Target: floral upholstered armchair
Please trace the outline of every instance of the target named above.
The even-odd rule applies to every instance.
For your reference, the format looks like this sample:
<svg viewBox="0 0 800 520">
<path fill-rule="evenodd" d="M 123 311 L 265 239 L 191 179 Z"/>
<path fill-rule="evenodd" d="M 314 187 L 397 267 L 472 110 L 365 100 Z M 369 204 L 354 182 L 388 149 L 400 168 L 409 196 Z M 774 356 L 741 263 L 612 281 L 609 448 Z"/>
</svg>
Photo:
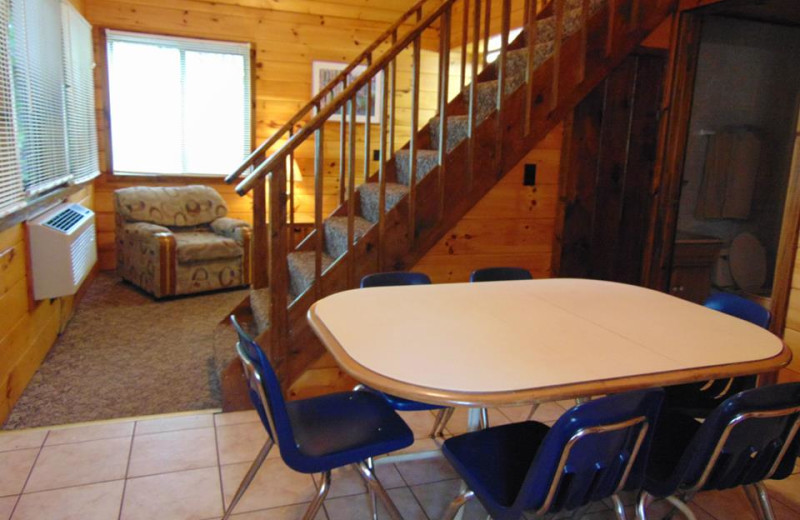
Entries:
<svg viewBox="0 0 800 520">
<path fill-rule="evenodd" d="M 158 298 L 241 286 L 249 284 L 250 248 L 251 229 L 245 221 L 226 217 L 228 209 L 223 199 L 213 188 L 199 185 L 181 187 L 132 187 L 115 191 L 117 273 L 123 278 Z"/>
</svg>

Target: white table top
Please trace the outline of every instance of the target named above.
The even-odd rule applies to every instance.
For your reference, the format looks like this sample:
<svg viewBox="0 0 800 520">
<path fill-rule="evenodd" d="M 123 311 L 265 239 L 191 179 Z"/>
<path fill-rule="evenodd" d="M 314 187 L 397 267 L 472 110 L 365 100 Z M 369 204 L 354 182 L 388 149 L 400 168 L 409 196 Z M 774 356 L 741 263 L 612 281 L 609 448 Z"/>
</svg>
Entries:
<svg viewBox="0 0 800 520">
<path fill-rule="evenodd" d="M 563 397 L 678 382 L 775 369 L 789 362 L 790 355 L 779 338 L 769 332 L 744 321 L 662 293 L 630 285 L 582 279 L 549 279 L 526 281 L 448 284 L 360 289 L 333 294 L 315 303 L 309 311 L 311 325 L 343 368 L 360 381 L 401 396 L 434 403 L 489 404 L 524 401 L 546 397 Z"/>
</svg>

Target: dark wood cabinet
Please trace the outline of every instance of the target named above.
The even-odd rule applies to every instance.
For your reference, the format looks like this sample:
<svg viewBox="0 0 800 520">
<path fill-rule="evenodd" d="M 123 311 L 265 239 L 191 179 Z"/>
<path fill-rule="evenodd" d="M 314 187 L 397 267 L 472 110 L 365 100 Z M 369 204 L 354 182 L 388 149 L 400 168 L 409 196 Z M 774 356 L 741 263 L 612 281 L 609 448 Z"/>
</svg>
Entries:
<svg viewBox="0 0 800 520">
<path fill-rule="evenodd" d="M 710 293 L 712 273 L 723 243 L 719 238 L 685 233 L 678 233 L 675 244 L 669 288 L 671 294 L 696 303 L 703 303 Z"/>
</svg>

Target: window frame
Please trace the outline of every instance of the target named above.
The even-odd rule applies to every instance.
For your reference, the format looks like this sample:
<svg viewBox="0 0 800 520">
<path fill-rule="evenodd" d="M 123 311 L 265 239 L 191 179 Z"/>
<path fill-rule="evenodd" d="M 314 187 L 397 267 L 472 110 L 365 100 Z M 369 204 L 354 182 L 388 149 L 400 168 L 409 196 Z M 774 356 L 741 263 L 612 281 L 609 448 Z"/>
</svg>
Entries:
<svg viewBox="0 0 800 520">
<path fill-rule="evenodd" d="M 242 161 L 255 148 L 257 115 L 256 104 L 256 64 L 257 48 L 254 41 L 243 39 L 218 40 L 190 35 L 179 35 L 154 32 L 147 32 L 107 25 L 93 27 L 95 44 L 96 68 L 95 81 L 100 94 L 98 102 L 102 103 L 102 115 L 104 128 L 101 139 L 101 171 L 107 173 L 109 182 L 126 182 L 125 179 L 137 179 L 141 182 L 158 184 L 166 182 L 173 183 L 181 179 L 190 182 L 201 182 L 209 184 L 223 183 L 223 178 L 231 172 L 213 173 L 200 173 L 138 172 L 116 171 L 114 165 L 113 143 L 111 115 L 109 51 L 108 32 L 114 32 L 154 38 L 206 41 L 213 43 L 249 45 L 249 54 L 245 62 L 249 70 L 249 83 L 247 87 L 249 97 L 247 105 L 249 122 L 246 126 L 249 132 L 249 137 L 246 141 L 247 153 L 242 157 Z"/>
</svg>

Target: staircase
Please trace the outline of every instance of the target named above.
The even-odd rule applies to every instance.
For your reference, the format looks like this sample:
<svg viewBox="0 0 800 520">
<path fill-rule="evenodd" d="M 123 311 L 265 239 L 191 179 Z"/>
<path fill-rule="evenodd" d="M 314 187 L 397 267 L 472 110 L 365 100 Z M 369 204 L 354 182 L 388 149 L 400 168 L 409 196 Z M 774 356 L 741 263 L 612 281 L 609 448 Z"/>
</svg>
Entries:
<svg viewBox="0 0 800 520">
<path fill-rule="evenodd" d="M 248 172 L 235 188 L 240 195 L 254 190 L 254 261 L 250 304 L 262 343 L 276 366 L 278 374 L 286 388 L 321 358 L 324 349 L 306 322 L 307 309 L 325 295 L 357 286 L 361 277 L 375 271 L 409 269 L 504 175 L 676 7 L 677 0 L 552 0 L 548 2 L 500 0 L 421 0 L 368 48 L 289 122 L 254 152 L 226 181 L 233 182 Z M 411 50 L 412 60 L 410 129 L 419 129 L 420 57 L 425 32 L 438 31 L 438 115 L 417 131 L 410 131 L 411 140 L 395 151 L 395 103 L 398 54 Z M 293 205 L 293 171 L 291 158 L 298 147 L 313 139 L 315 148 L 315 223 L 310 235 L 290 249 L 287 239 L 294 224 Z M 332 128 L 329 119 L 342 112 L 339 128 L 339 206 L 323 219 L 323 171 L 327 160 L 324 133 Z M 379 125 L 380 168 L 377 172 L 364 171 L 364 182 L 355 186 L 356 129 L 364 125 L 364 156 L 370 150 L 370 124 Z M 382 72 L 383 109 L 374 123 L 368 113 L 363 123 L 354 124 L 356 94 Z M 502 34 L 499 55 L 494 63 L 488 63 L 484 50 L 492 32 Z M 450 53 L 460 46 L 461 72 L 450 77 Z M 512 41 L 507 41 L 513 19 L 524 30 Z M 352 81 L 346 74 L 362 63 L 368 69 Z M 456 82 L 458 94 L 448 100 L 450 81 Z M 289 137 L 279 150 L 267 156 L 267 150 Z M 326 103 L 336 85 L 342 91 Z M 377 49 L 389 47 L 379 57 Z"/>
</svg>

